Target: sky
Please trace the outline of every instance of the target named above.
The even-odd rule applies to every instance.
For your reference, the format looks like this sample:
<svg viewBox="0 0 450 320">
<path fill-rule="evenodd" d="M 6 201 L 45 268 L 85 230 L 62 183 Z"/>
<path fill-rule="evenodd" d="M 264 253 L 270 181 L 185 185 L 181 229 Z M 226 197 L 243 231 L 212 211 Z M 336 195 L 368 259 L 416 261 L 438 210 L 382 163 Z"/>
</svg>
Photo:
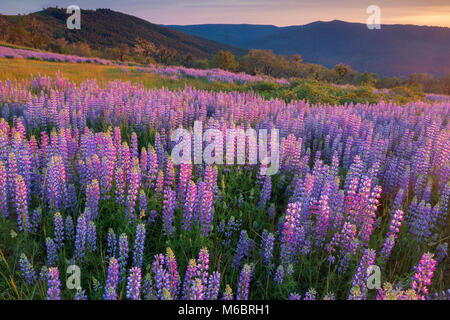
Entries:
<svg viewBox="0 0 450 320">
<path fill-rule="evenodd" d="M 324 21 L 339 20 L 365 23 L 369 15 L 366 11 L 369 5 L 377 5 L 381 10 L 381 24 L 408 24 L 441 26 L 450 27 L 450 0 L 81 0 L 56 1 L 45 0 L 0 0 L 0 14 L 24 14 L 36 11 L 52 6 L 66 7 L 70 5 L 77 5 L 82 9 L 108 8 L 133 15 L 158 24 L 176 24 L 180 25 L 214 23 L 229 23 L 270 24 L 279 26 L 300 25 L 320 20 Z"/>
</svg>

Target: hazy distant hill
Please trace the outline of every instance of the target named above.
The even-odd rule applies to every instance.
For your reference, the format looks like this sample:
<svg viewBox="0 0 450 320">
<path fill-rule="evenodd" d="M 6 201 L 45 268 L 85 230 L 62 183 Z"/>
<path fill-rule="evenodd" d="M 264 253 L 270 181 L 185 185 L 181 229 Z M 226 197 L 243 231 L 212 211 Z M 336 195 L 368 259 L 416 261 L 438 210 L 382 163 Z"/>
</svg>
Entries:
<svg viewBox="0 0 450 320">
<path fill-rule="evenodd" d="M 105 47 L 116 47 L 121 44 L 126 44 L 130 46 L 134 46 L 136 38 L 139 37 L 151 41 L 157 45 L 163 45 L 173 49 L 182 54 L 190 54 L 196 57 L 202 58 L 211 56 L 220 50 L 229 50 L 236 54 L 244 54 L 246 51 L 224 44 L 190 35 L 158 25 L 154 24 L 142 19 L 108 9 L 86 10 L 81 11 L 81 30 L 69 30 L 66 26 L 66 20 L 68 16 L 64 9 L 49 8 L 38 12 L 27 15 L 36 17 L 42 27 L 43 32 L 51 39 L 65 38 L 70 43 L 81 41 L 87 43 L 91 48 L 98 49 Z M 17 23 L 28 16 L 6 16 L 7 20 L 13 23 Z"/>
<path fill-rule="evenodd" d="M 353 68 L 359 71 L 367 71 L 379 73 L 383 75 L 405 75 L 413 73 L 428 73 L 436 75 L 443 75 L 450 72 L 450 28 L 431 27 L 408 25 L 382 25 L 381 30 L 368 30 L 365 24 L 344 22 L 335 20 L 330 22 L 316 22 L 302 26 L 279 27 L 268 25 L 215 25 L 168 26 L 168 27 L 201 37 L 248 49 L 272 49 L 275 53 L 284 54 L 300 53 L 306 61 L 331 67 L 340 62 L 348 64 Z"/>
</svg>

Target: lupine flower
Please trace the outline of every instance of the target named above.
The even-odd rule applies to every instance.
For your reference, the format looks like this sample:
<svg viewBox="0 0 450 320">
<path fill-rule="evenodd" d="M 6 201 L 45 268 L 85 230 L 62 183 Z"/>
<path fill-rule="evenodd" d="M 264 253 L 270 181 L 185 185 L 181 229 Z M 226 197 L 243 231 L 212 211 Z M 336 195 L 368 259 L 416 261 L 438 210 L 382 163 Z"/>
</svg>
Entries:
<svg viewBox="0 0 450 320">
<path fill-rule="evenodd" d="M 248 300 L 248 296 L 249 292 L 250 282 L 253 275 L 253 266 L 249 265 L 250 264 L 245 264 L 241 272 L 241 274 L 239 280 L 237 294 L 236 299 L 239 300 Z"/>
<path fill-rule="evenodd" d="M 61 298 L 60 293 L 61 295 L 60 288 L 61 284 L 59 278 L 59 272 L 57 267 L 52 267 L 48 269 L 48 285 L 47 296 L 47 300 L 61 300 Z"/>
<path fill-rule="evenodd" d="M 105 291 L 103 297 L 106 300 L 116 300 L 117 298 L 117 292 L 116 292 L 119 279 L 119 265 L 116 259 L 114 257 L 110 259 L 109 264 L 107 278 L 105 287 Z"/>
<path fill-rule="evenodd" d="M 1 160 L 0 163 L 0 217 L 6 217 L 9 215 L 8 212 L 8 203 L 7 180 L 7 176 L 6 169 L 4 164 Z"/>
<path fill-rule="evenodd" d="M 231 287 L 227 284 L 226 287 L 225 291 L 223 295 L 223 300 L 233 300 L 233 295 Z"/>
<path fill-rule="evenodd" d="M 142 266 L 145 237 L 145 225 L 140 223 L 137 227 L 136 231 L 136 235 L 134 247 L 133 264 L 136 267 L 140 267 Z"/>
<path fill-rule="evenodd" d="M 186 299 L 188 294 L 192 280 L 197 274 L 197 264 L 195 259 L 190 259 L 186 270 L 185 275 L 183 286 L 182 295 L 182 299 Z"/>
<path fill-rule="evenodd" d="M 164 189 L 163 211 L 163 230 L 166 235 L 171 236 L 172 236 L 173 230 L 173 218 L 176 202 L 176 196 L 174 191 L 169 187 L 168 187 Z"/>
<path fill-rule="evenodd" d="M 77 230 L 76 234 L 75 245 L 74 260 L 77 262 L 82 262 L 85 254 L 87 236 L 88 228 L 88 222 L 87 217 L 84 213 L 78 217 L 77 226 Z"/>
<path fill-rule="evenodd" d="M 140 175 L 141 177 L 139 166 L 136 162 L 136 164 L 133 168 L 131 173 L 130 184 L 128 189 L 128 193 L 126 199 L 126 204 L 125 211 L 126 217 L 127 217 L 130 224 L 134 221 L 135 217 L 135 207 L 140 187 Z"/>
<path fill-rule="evenodd" d="M 213 217 L 213 194 L 211 190 L 206 186 L 206 183 L 201 183 L 201 203 L 200 208 L 199 219 L 201 230 L 201 235 L 206 237 L 209 235 L 210 227 Z"/>
<path fill-rule="evenodd" d="M 39 227 L 41 223 L 41 217 L 42 219 L 41 210 L 39 207 L 38 209 L 34 209 L 33 212 L 31 219 L 34 232 L 38 232 Z"/>
<path fill-rule="evenodd" d="M 376 254 L 374 250 L 370 249 L 366 249 L 362 257 L 359 265 L 355 274 L 353 278 L 352 286 L 348 300 L 365 300 L 367 293 L 367 289 L 366 285 L 368 277 L 368 270 L 370 266 L 374 265 L 375 259 Z"/>
<path fill-rule="evenodd" d="M 60 213 L 56 212 L 54 215 L 54 237 L 56 246 L 58 249 L 63 247 L 64 245 L 64 224 L 63 219 Z"/>
<path fill-rule="evenodd" d="M 29 285 L 33 285 L 37 278 L 37 276 L 35 270 L 33 266 L 30 262 L 25 254 L 21 254 L 20 258 L 19 259 L 19 265 L 21 272 L 22 277 L 26 279 L 26 280 Z"/>
<path fill-rule="evenodd" d="M 116 255 L 116 235 L 111 227 L 108 229 L 107 242 L 107 247 L 105 259 L 108 260 L 112 257 L 115 257 Z M 120 260 L 119 263 L 120 265 Z"/>
<path fill-rule="evenodd" d="M 66 232 L 66 236 L 68 240 L 73 240 L 75 236 L 74 226 L 72 217 L 70 215 L 66 217 L 65 228 Z"/>
<path fill-rule="evenodd" d="M 206 295 L 206 299 L 209 300 L 217 300 L 219 294 L 221 273 L 217 272 L 213 272 L 209 277 L 208 281 L 208 285 Z"/>
<path fill-rule="evenodd" d="M 180 278 L 178 272 L 177 264 L 176 261 L 175 256 L 171 248 L 167 248 L 167 252 L 165 258 L 165 265 L 169 272 L 169 288 L 167 288 L 171 296 L 175 298 L 178 294 L 180 283 Z"/>
<path fill-rule="evenodd" d="M 435 259 L 437 263 L 437 264 L 441 264 L 444 261 L 448 254 L 448 244 L 449 243 L 445 242 L 439 245 L 436 252 Z"/>
<path fill-rule="evenodd" d="M 143 219 L 147 210 L 147 197 L 144 191 L 145 190 L 141 190 L 139 196 L 139 215 L 140 219 Z"/>
<path fill-rule="evenodd" d="M 125 270 L 127 265 L 129 248 L 128 243 L 128 239 L 127 235 L 124 233 L 120 235 L 118 244 L 119 248 L 119 254 L 118 261 L 120 269 L 120 273 L 122 274 Z"/>
<path fill-rule="evenodd" d="M 282 265 L 279 265 L 277 269 L 276 270 L 275 277 L 274 275 L 274 280 L 277 284 L 281 285 L 283 283 L 284 277 L 285 274 L 284 269 Z"/>
<path fill-rule="evenodd" d="M 433 254 L 428 253 L 424 253 L 418 265 L 413 269 L 417 272 L 413 276 L 411 287 L 414 291 L 415 290 L 419 298 L 423 300 L 424 296 L 428 294 L 428 288 L 427 286 L 431 285 L 431 280 L 434 275 L 434 271 L 436 266 L 436 260 L 433 259 Z"/>
<path fill-rule="evenodd" d="M 15 203 L 18 220 L 19 230 L 24 231 L 30 232 L 31 228 L 28 213 L 28 202 L 27 197 L 28 199 L 27 189 L 24 181 L 21 175 L 16 175 L 15 180 Z"/>
<path fill-rule="evenodd" d="M 289 297 L 289 300 L 301 300 L 301 295 L 298 294 L 294 292 L 295 293 L 291 293 Z"/>
<path fill-rule="evenodd" d="M 207 282 L 209 266 L 209 253 L 207 248 L 205 247 L 200 250 L 199 255 L 197 262 L 196 277 L 200 278 L 202 280 L 202 284 Z"/>
<path fill-rule="evenodd" d="M 96 226 L 94 222 L 93 221 L 89 221 L 87 232 L 86 240 L 87 248 L 90 251 L 88 252 L 92 252 L 96 251 Z"/>
<path fill-rule="evenodd" d="M 271 268 L 272 264 L 272 260 L 274 244 L 274 235 L 264 230 L 263 235 L 262 233 L 261 250 L 261 255 L 265 266 L 268 270 Z"/>
<path fill-rule="evenodd" d="M 123 205 L 124 204 L 125 194 L 124 196 L 125 190 L 125 181 L 123 168 L 119 167 L 115 169 L 115 197 L 116 201 L 119 205 Z"/>
<path fill-rule="evenodd" d="M 264 183 L 261 191 L 260 198 L 258 206 L 262 209 L 264 209 L 266 205 L 267 202 L 270 201 L 272 185 L 271 184 L 271 178 L 268 174 L 264 179 Z"/>
<path fill-rule="evenodd" d="M 139 267 L 135 267 L 131 269 L 130 270 L 130 274 L 128 278 L 127 291 L 127 298 L 133 300 L 139 300 L 140 298 L 141 284 L 141 270 Z"/>
<path fill-rule="evenodd" d="M 47 258 L 47 262 L 49 266 L 55 266 L 57 261 L 57 247 L 55 243 L 51 238 L 47 238 L 46 240 Z"/>
<path fill-rule="evenodd" d="M 99 184 L 97 179 L 95 179 L 87 186 L 86 191 L 86 207 L 89 208 L 93 218 L 96 218 L 98 215 L 98 205 L 100 197 L 100 191 Z"/>
<path fill-rule="evenodd" d="M 251 239 L 249 238 L 246 230 L 242 230 L 240 236 L 239 240 L 234 257 L 232 264 L 232 266 L 236 269 L 240 268 L 241 263 L 244 258 L 249 256 L 253 243 Z"/>
<path fill-rule="evenodd" d="M 84 290 L 77 290 L 74 297 L 75 300 L 87 300 L 87 297 Z"/>
<path fill-rule="evenodd" d="M 190 180 L 187 186 L 187 189 L 185 201 L 183 207 L 183 215 L 182 228 L 189 231 L 191 227 L 192 218 L 194 213 L 194 209 L 197 196 L 197 187 L 195 183 L 191 180 Z"/>
<path fill-rule="evenodd" d="M 390 224 L 389 226 L 389 230 L 384 243 L 383 242 L 382 251 L 381 249 L 380 255 L 386 260 L 389 258 L 390 254 L 395 243 L 395 238 L 396 240 L 403 218 L 403 211 L 399 210 L 397 210 L 394 214 Z"/>
<path fill-rule="evenodd" d="M 313 289 L 309 289 L 306 293 L 304 299 L 305 300 L 316 300 L 316 294 L 317 294 L 315 290 Z"/>
</svg>

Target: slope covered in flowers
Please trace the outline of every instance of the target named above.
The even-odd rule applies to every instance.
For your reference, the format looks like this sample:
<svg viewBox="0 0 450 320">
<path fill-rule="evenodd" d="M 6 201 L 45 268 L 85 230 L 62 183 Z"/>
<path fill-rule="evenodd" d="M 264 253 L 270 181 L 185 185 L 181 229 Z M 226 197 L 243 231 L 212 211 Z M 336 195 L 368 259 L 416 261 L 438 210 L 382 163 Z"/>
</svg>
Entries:
<svg viewBox="0 0 450 320">
<path fill-rule="evenodd" d="M 450 186 L 450 130 L 448 101 L 399 105 L 387 103 L 332 106 L 264 99 L 252 93 L 203 91 L 188 87 L 182 90 L 147 89 L 138 84 L 116 81 L 101 86 L 94 80 L 87 80 L 78 86 L 62 77 L 55 79 L 40 77 L 25 81 L 0 81 L 1 118 L 0 123 L 0 289 L 4 298 L 41 299 L 336 299 L 445 299 L 449 288 L 447 247 Z M 169 155 L 172 149 L 171 133 L 179 127 L 192 128 L 195 119 L 202 121 L 205 127 L 224 131 L 230 127 L 280 129 L 280 171 L 274 176 L 261 176 L 259 165 L 174 165 Z M 81 268 L 81 290 L 65 288 L 67 267 L 74 264 Z M 383 288 L 375 291 L 367 287 L 367 268 L 372 265 L 380 266 Z"/>
</svg>

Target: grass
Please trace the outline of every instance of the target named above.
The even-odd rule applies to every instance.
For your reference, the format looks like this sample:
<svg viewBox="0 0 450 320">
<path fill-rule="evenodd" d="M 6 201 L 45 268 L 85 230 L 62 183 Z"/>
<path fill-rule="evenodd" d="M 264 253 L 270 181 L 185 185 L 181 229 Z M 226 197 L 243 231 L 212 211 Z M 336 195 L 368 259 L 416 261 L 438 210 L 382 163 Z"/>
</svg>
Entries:
<svg viewBox="0 0 450 320">
<path fill-rule="evenodd" d="M 130 81 L 133 83 L 141 83 L 148 88 L 158 88 L 165 87 L 171 90 L 183 88 L 187 85 L 201 89 L 219 91 L 227 91 L 240 89 L 238 85 L 227 84 L 218 82 L 212 83 L 208 82 L 204 79 L 196 79 L 192 78 L 186 79 L 176 80 L 165 77 L 144 72 L 138 70 L 134 67 L 122 67 L 85 63 L 54 62 L 28 59 L 14 59 L 0 58 L 0 80 L 16 80 L 29 79 L 31 75 L 37 76 L 39 74 L 53 77 L 59 72 L 63 74 L 65 78 L 69 79 L 79 84 L 87 79 L 96 79 L 99 83 L 117 80 L 124 81 Z"/>
</svg>

